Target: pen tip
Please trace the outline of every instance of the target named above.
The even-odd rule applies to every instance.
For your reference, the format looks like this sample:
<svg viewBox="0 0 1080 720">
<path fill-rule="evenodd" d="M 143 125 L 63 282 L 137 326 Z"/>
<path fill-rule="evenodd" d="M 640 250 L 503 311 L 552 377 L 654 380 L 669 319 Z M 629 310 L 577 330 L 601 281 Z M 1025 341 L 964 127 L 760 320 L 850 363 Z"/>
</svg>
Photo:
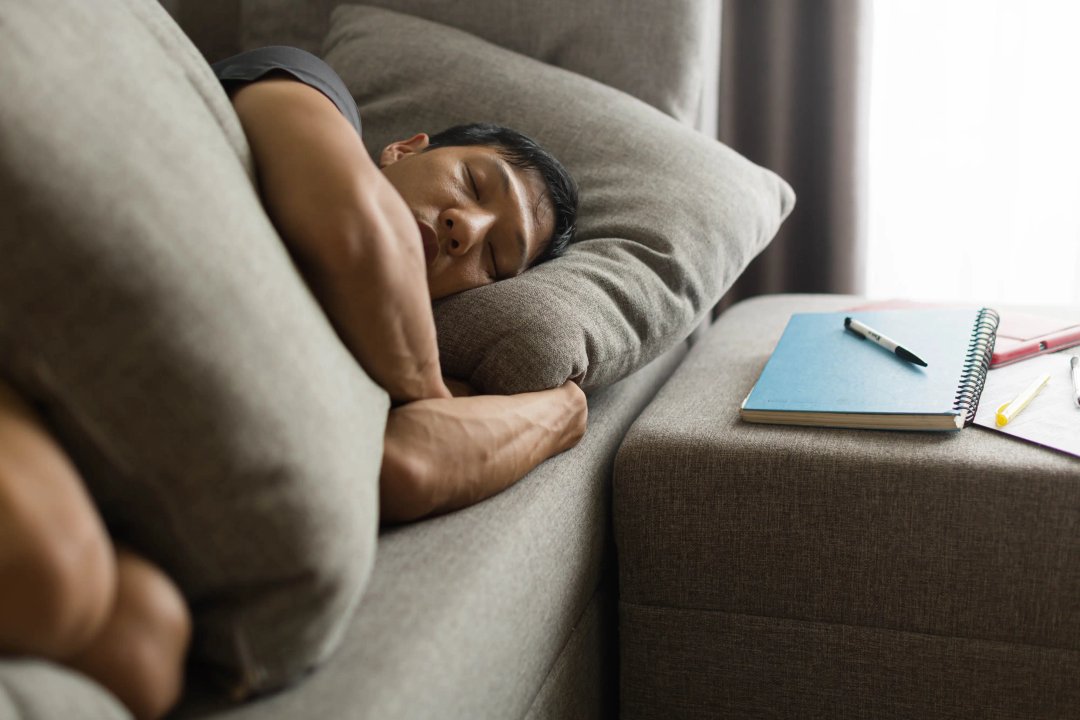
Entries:
<svg viewBox="0 0 1080 720">
<path fill-rule="evenodd" d="M 924 367 L 929 366 L 926 362 L 905 348 L 897 347 L 894 352 L 903 359 L 914 364 Z"/>
</svg>

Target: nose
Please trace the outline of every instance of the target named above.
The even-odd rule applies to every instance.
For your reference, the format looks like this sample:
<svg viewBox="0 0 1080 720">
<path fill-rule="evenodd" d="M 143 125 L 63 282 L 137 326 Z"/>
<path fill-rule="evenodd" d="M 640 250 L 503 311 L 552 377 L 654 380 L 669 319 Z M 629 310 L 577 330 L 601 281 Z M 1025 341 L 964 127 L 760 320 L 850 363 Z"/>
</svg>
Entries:
<svg viewBox="0 0 1080 720">
<path fill-rule="evenodd" d="M 448 254 L 460 256 L 466 254 L 478 243 L 482 242 L 495 219 L 489 214 L 473 210 L 465 210 L 458 208 L 449 208 L 440 214 L 439 221 L 445 242 L 445 249 Z"/>
</svg>

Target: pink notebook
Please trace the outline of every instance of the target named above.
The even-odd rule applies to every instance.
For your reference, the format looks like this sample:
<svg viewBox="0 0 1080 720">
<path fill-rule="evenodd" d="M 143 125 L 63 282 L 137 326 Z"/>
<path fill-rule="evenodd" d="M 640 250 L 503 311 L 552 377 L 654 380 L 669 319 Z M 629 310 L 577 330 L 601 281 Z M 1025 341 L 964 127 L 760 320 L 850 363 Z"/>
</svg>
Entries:
<svg viewBox="0 0 1080 720">
<path fill-rule="evenodd" d="M 1053 352 L 1080 344 L 1080 324 L 1075 324 L 1065 320 L 1021 313 L 1001 313 L 1001 317 L 990 368 L 998 367 L 1041 354 Z"/>
</svg>

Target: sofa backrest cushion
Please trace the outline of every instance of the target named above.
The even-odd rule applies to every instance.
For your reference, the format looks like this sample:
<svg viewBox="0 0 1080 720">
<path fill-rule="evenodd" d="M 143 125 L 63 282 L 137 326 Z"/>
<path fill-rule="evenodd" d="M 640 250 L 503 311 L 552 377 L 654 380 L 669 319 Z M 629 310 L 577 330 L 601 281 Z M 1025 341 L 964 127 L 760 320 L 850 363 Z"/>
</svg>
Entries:
<svg viewBox="0 0 1080 720">
<path fill-rule="evenodd" d="M 689 125 L 698 121 L 704 94 L 703 85 L 715 78 L 715 34 L 720 31 L 716 4 L 699 0 L 666 0 L 662 2 L 634 3 L 631 9 L 624 0 L 546 0 L 542 2 L 508 2 L 501 0 L 368 0 L 362 4 L 381 7 L 463 30 L 492 43 L 547 63 L 590 77 L 628 93 Z M 329 25 L 330 14 L 342 0 L 243 0 L 239 11 L 240 45 L 243 50 L 274 44 L 294 45 L 318 54 Z"/>
<path fill-rule="evenodd" d="M 333 650 L 372 568 L 377 532 L 377 484 L 388 399 L 354 363 L 300 278 L 260 204 L 252 179 L 247 143 L 229 101 L 201 56 L 158 4 L 149 0 L 36 0 L 0 5 L 0 321 L 0 373 L 36 404 L 78 467 L 114 536 L 161 566 L 181 587 L 196 617 L 195 656 L 220 668 L 238 694 L 273 688 L 299 676 Z"/>
<path fill-rule="evenodd" d="M 384 9 L 345 5 L 336 9 L 325 47 L 325 60 L 340 73 L 360 106 L 367 148 L 374 156 L 391 141 L 478 120 L 507 125 L 534 137 L 565 164 L 581 185 L 580 238 L 564 256 L 536 267 L 516 278 L 451 297 L 437 304 L 436 315 L 443 371 L 488 392 L 518 392 L 555 386 L 575 377 L 586 390 L 610 384 L 637 369 L 688 335 L 757 253 L 768 243 L 794 204 L 793 192 L 781 179 L 729 149 L 618 90 L 493 45 L 461 31 Z"/>
</svg>

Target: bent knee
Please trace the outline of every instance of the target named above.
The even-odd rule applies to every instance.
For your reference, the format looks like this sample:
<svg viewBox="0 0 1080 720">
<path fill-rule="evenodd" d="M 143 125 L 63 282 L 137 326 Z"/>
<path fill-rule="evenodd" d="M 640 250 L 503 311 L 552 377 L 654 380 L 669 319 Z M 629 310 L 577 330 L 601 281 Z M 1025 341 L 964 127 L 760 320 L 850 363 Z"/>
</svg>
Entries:
<svg viewBox="0 0 1080 720">
<path fill-rule="evenodd" d="M 184 663 L 191 637 L 191 618 L 180 591 L 163 572 L 146 560 L 122 549 L 117 556 L 118 576 L 116 605 L 108 626 L 86 656 L 76 660 L 75 665 L 100 681 L 118 696 L 137 718 L 154 718 L 162 716 L 176 703 L 182 691 Z"/>
<path fill-rule="evenodd" d="M 0 648 L 57 658 L 76 651 L 98 631 L 105 620 L 114 597 L 115 563 L 111 542 L 75 468 L 32 409 L 12 388 L 0 380 L 0 588 Z"/>
<path fill-rule="evenodd" d="M 162 571 L 141 558 L 125 552 L 120 558 L 121 576 L 120 590 L 132 607 L 132 612 L 140 618 L 144 631 L 133 639 L 133 679 L 137 680 L 133 708 L 137 717 L 159 718 L 178 701 L 183 688 L 184 662 L 191 639 L 192 625 L 190 614 L 179 590 Z"/>
<path fill-rule="evenodd" d="M 118 552 L 118 611 L 128 612 L 145 631 L 145 636 L 153 639 L 161 651 L 172 657 L 182 657 L 186 652 L 191 633 L 191 620 L 189 611 L 180 590 L 164 572 L 145 559 L 125 550 Z"/>
<path fill-rule="evenodd" d="M 80 651 L 104 626 L 115 598 L 116 582 L 115 558 L 109 540 L 94 521 L 77 519 L 50 524 L 44 519 L 22 517 L 11 522 L 5 529 L 8 540 L 0 554 L 0 586 L 6 588 L 0 607 L 4 617 L 0 624 L 0 649 L 30 653 L 52 659 L 62 659 Z"/>
</svg>

